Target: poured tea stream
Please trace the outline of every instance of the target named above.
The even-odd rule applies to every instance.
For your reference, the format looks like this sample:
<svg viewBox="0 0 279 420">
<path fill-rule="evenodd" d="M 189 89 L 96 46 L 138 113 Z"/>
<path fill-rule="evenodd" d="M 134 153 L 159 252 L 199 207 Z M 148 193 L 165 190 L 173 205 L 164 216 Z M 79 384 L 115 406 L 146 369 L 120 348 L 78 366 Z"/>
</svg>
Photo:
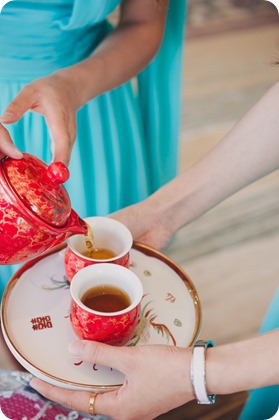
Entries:
<svg viewBox="0 0 279 420">
<path fill-rule="evenodd" d="M 87 223 L 87 232 L 85 235 L 85 241 L 87 249 L 86 251 L 82 252 L 82 256 L 83 255 L 88 258 L 105 260 L 113 258 L 117 255 L 111 250 L 106 248 L 95 248 L 94 245 L 94 236 L 91 228 Z"/>
</svg>

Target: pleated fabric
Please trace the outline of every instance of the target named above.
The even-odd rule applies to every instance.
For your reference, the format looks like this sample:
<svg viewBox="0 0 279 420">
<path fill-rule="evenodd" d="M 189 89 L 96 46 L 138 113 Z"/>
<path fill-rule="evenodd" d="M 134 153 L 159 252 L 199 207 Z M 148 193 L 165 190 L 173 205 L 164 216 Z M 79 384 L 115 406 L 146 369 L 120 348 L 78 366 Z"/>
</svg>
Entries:
<svg viewBox="0 0 279 420">
<path fill-rule="evenodd" d="M 71 175 L 70 179 L 65 185 L 70 196 L 72 206 L 81 217 L 96 215 L 106 215 L 118 209 L 142 200 L 176 175 L 178 163 L 182 61 L 186 6 L 186 0 L 171 0 L 169 8 L 167 25 L 163 42 L 160 51 L 147 68 L 135 79 L 90 101 L 77 112 L 77 137 L 69 167 Z M 47 75 L 59 69 L 73 64 L 89 56 L 96 47 L 112 29 L 107 19 L 122 0 L 46 0 L 42 2 L 18 0 L 5 5 L 0 16 L 0 114 L 24 86 L 33 80 Z M 14 141 L 20 150 L 36 155 L 47 163 L 51 163 L 50 136 L 43 117 L 28 111 L 19 122 L 7 127 Z M 18 267 L 0 266 L 0 297 L 8 280 Z"/>
</svg>

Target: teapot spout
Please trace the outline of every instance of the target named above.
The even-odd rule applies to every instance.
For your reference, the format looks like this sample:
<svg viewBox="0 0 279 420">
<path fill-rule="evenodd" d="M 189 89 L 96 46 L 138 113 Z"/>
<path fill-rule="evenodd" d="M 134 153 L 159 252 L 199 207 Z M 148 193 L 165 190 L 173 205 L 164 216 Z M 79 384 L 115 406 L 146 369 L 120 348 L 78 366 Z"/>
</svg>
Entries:
<svg viewBox="0 0 279 420">
<path fill-rule="evenodd" d="M 67 231 L 66 232 L 66 239 L 71 236 L 75 234 L 86 234 L 88 229 L 87 223 L 81 218 L 80 218 L 76 212 L 72 209 L 69 218 L 68 223 L 66 227 Z"/>
</svg>

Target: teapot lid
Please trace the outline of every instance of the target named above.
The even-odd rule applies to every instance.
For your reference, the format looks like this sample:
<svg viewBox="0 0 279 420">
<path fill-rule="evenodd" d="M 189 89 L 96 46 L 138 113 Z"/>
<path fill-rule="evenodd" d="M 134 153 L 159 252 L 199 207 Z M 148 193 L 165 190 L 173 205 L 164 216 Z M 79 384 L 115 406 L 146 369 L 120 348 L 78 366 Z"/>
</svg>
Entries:
<svg viewBox="0 0 279 420">
<path fill-rule="evenodd" d="M 48 166 L 42 161 L 34 156 L 24 153 L 23 159 L 13 159 L 6 156 L 2 161 L 3 171 L 8 184 L 13 191 L 23 204 L 33 213 L 45 222 L 55 227 L 61 227 L 65 225 L 71 213 L 71 203 L 67 191 L 61 184 L 69 179 L 69 172 L 66 166 L 60 162 L 53 162 Z"/>
</svg>

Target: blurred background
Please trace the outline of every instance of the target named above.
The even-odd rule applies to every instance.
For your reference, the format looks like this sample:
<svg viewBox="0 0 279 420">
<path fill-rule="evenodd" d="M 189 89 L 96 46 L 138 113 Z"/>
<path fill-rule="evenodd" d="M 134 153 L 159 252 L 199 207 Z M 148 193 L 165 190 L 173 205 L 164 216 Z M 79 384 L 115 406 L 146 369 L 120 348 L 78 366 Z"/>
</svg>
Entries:
<svg viewBox="0 0 279 420">
<path fill-rule="evenodd" d="M 279 281 L 279 174 L 277 170 L 272 174 L 244 189 L 180 231 L 165 252 L 185 270 L 194 282 L 201 300 L 203 312 L 203 322 L 200 338 L 211 339 L 217 344 L 227 343 L 256 335 Z M 271 2 L 263 0 L 189 0 L 186 34 L 182 97 L 183 101 L 180 171 L 189 167 L 217 143 L 269 88 L 278 80 L 279 70 L 273 63 L 279 56 L 279 22 L 278 11 Z M 200 406 L 191 403 L 160 417 L 160 419 L 237 419 L 247 395 L 241 393 L 226 397 L 218 397 L 215 407 Z"/>
</svg>

